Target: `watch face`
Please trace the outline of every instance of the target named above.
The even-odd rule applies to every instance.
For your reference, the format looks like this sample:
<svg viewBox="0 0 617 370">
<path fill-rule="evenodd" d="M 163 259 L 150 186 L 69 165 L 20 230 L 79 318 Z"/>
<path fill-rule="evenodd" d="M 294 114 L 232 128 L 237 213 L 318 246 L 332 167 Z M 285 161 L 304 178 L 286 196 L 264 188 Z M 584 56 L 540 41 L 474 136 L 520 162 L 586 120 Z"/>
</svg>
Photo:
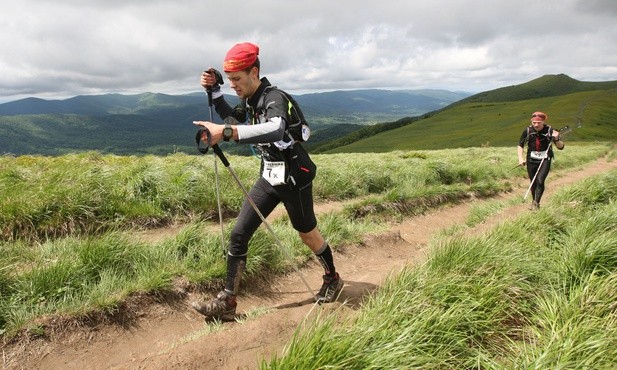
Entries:
<svg viewBox="0 0 617 370">
<path fill-rule="evenodd" d="M 232 137 L 233 133 L 233 129 L 230 127 L 225 127 L 223 131 L 223 134 L 224 140 L 228 140 Z"/>
</svg>

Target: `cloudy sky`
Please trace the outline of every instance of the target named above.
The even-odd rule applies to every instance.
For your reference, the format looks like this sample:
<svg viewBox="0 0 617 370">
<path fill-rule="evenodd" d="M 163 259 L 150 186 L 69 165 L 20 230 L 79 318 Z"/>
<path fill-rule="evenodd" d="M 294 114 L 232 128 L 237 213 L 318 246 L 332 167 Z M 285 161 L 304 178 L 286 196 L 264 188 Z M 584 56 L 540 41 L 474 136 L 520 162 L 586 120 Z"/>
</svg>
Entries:
<svg viewBox="0 0 617 370">
<path fill-rule="evenodd" d="M 263 73 L 272 83 L 293 93 L 368 88 L 397 89 L 443 89 L 457 91 L 478 92 L 525 82 L 543 75 L 563 73 L 582 81 L 617 80 L 617 1 L 613 0 L 368 0 L 251 0 L 245 1 L 173 0 L 9 0 L 3 2 L 0 18 L 0 103 L 31 96 L 49 99 L 60 99 L 83 94 L 160 92 L 178 94 L 200 91 L 199 76 L 202 70 L 211 66 L 220 69 L 226 51 L 237 42 L 249 41 L 259 45 Z M 226 82 L 224 92 L 231 93 Z"/>
</svg>

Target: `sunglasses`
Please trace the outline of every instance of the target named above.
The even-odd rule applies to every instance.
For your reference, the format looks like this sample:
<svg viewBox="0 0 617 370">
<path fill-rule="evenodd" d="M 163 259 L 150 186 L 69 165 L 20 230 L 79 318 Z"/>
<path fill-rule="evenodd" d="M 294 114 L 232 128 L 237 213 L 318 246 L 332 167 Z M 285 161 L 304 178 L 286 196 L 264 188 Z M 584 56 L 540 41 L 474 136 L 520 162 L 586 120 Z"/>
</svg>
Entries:
<svg viewBox="0 0 617 370">
<path fill-rule="evenodd" d="M 532 117 L 539 117 L 543 119 L 543 120 L 546 119 L 546 115 L 542 114 L 533 114 Z"/>
</svg>

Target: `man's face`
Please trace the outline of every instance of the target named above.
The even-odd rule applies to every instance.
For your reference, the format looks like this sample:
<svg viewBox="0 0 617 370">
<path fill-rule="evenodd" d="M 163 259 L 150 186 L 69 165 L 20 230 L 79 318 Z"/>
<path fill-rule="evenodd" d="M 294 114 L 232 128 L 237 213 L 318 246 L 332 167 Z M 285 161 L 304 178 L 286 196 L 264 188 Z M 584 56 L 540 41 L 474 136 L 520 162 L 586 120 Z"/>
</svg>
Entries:
<svg viewBox="0 0 617 370">
<path fill-rule="evenodd" d="M 255 92 L 259 85 L 259 80 L 257 76 L 257 68 L 253 66 L 248 74 L 246 71 L 230 72 L 226 72 L 227 77 L 230 83 L 230 87 L 234 90 L 239 97 L 243 99 L 247 99 L 251 97 Z"/>
<path fill-rule="evenodd" d="M 534 120 L 532 119 L 531 123 L 534 128 L 536 131 L 540 131 L 543 129 L 544 125 L 544 121 L 538 120 Z"/>
</svg>

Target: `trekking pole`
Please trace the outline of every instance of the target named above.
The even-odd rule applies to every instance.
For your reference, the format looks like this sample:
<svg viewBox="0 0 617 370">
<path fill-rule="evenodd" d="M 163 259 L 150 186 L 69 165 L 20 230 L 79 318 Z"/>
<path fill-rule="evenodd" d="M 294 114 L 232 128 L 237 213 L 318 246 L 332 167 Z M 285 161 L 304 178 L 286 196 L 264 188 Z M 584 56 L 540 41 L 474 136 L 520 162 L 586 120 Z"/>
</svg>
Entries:
<svg viewBox="0 0 617 370">
<path fill-rule="evenodd" d="M 219 221 L 221 232 L 221 246 L 223 254 L 223 258 L 226 258 L 227 252 L 227 248 L 225 247 L 224 236 L 224 224 L 223 220 L 221 203 L 220 196 L 219 178 L 218 173 L 218 169 L 216 157 L 214 154 L 213 156 L 215 175 L 215 182 L 217 202 L 218 211 L 219 217 Z"/>
<path fill-rule="evenodd" d="M 250 196 L 247 190 L 242 183 L 231 166 L 218 144 L 213 144 L 212 148 L 214 152 L 219 158 L 223 164 L 228 170 L 244 194 L 254 210 L 273 237 L 276 243 L 287 259 L 293 262 L 293 259 L 289 252 L 285 249 L 281 241 L 276 235 L 274 231 Z M 310 293 L 312 297 L 316 297 L 313 291 L 298 268 L 295 263 L 291 263 L 293 267 Z M 204 132 L 205 133 L 209 144 L 211 136 L 210 131 L 204 128 L 198 131 L 196 138 L 198 141 L 198 147 Z M 199 150 L 204 153 L 202 149 Z M 205 150 L 207 151 L 207 146 Z"/>
<path fill-rule="evenodd" d="M 526 192 L 524 196 L 523 201 L 525 201 L 535 181 L 541 167 L 544 161 L 544 158 L 543 158 L 532 180 L 531 181 L 530 185 Z"/>
<path fill-rule="evenodd" d="M 216 156 L 213 152 L 214 169 L 215 175 L 215 183 L 217 203 L 219 219 L 220 228 L 221 232 L 221 246 L 223 258 L 226 258 L 227 252 L 227 248 L 225 247 L 224 234 L 224 226 L 222 212 L 219 181 L 218 168 L 217 163 Z M 213 88 L 209 87 L 206 89 L 208 97 L 209 115 L 210 122 L 213 122 L 213 106 L 212 89 Z M 217 75 L 217 83 L 223 84 L 222 76 L 219 80 Z"/>
</svg>

